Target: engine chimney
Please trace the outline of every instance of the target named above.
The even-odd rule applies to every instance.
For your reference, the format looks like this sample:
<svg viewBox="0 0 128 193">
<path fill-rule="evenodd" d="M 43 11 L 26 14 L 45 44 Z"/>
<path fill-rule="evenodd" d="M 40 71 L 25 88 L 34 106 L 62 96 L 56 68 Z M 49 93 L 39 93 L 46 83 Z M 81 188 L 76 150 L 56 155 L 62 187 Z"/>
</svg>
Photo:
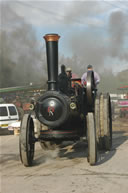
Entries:
<svg viewBox="0 0 128 193">
<path fill-rule="evenodd" d="M 44 37 L 44 38 L 46 42 L 46 48 L 47 58 L 47 62 L 48 78 L 48 90 L 57 90 L 57 86 L 58 70 L 58 41 L 60 37 L 58 34 L 46 34 Z"/>
</svg>

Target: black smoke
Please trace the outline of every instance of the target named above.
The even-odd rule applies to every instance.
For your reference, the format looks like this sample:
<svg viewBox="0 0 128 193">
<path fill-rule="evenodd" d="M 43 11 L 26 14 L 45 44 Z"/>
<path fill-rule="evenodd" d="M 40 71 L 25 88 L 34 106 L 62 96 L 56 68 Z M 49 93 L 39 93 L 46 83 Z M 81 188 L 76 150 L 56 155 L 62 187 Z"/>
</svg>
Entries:
<svg viewBox="0 0 128 193">
<path fill-rule="evenodd" d="M 31 25 L 27 23 L 24 19 L 16 14 L 13 10 L 10 5 L 5 2 L 1 2 L 0 7 L 1 5 L 1 16 L 2 20 L 1 24 L 0 41 L 0 87 L 18 86 L 23 85 L 29 85 L 31 82 L 35 84 L 36 83 L 42 83 L 43 85 L 43 80 L 46 80 L 45 71 L 43 68 L 43 60 L 42 51 L 40 48 L 38 40 L 37 40 L 35 31 Z"/>
<path fill-rule="evenodd" d="M 126 42 L 128 41 L 128 14 L 123 11 L 124 10 L 114 9 L 110 12 L 107 5 L 105 9 L 105 5 L 104 2 L 86 2 L 73 2 L 72 8 L 68 11 L 64 21 L 75 29 L 73 33 L 69 33 L 68 42 L 69 50 L 72 50 L 73 55 L 77 55 L 81 63 L 80 67 L 84 70 L 88 64 L 92 64 L 95 68 L 97 70 L 101 72 L 108 68 L 112 68 L 112 72 L 114 69 L 118 59 L 118 65 L 128 62 L 128 57 L 127 46 Z M 101 20 L 95 20 L 99 14 L 104 12 L 108 16 L 104 20 L 104 24 L 97 23 Z M 92 21 L 88 20 L 92 17 Z M 112 64 L 109 63 L 111 60 Z M 77 27 L 74 26 L 79 26 Z M 123 65 L 122 68 L 123 70 Z"/>
</svg>

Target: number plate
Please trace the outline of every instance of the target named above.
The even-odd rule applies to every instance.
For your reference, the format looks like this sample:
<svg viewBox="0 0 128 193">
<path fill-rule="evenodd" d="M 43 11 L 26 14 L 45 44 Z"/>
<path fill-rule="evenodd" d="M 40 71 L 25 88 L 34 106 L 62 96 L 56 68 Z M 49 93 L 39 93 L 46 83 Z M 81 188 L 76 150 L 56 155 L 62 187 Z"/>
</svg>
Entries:
<svg viewBox="0 0 128 193">
<path fill-rule="evenodd" d="M 2 124 L 1 127 L 8 127 L 8 124 Z"/>
</svg>

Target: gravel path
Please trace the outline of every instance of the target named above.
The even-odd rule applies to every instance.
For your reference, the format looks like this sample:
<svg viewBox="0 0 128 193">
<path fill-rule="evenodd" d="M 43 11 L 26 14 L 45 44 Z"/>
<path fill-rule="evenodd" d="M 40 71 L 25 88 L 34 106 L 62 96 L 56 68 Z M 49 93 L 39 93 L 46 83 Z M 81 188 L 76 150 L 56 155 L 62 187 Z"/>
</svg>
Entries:
<svg viewBox="0 0 128 193">
<path fill-rule="evenodd" d="M 19 159 L 19 152 L 18 147 L 19 137 L 12 135 L 4 136 L 0 136 L 0 173 L 1 193 L 73 193 L 71 192 L 80 193 L 108 193 L 113 192 L 120 193 L 128 193 L 128 122 L 119 122 L 114 121 L 113 142 L 113 146 L 111 152 L 99 152 L 98 155 L 99 159 L 96 166 L 89 166 L 86 158 L 87 154 L 87 145 L 83 143 L 69 144 L 63 146 L 63 148 L 49 151 L 43 151 L 38 143 L 36 145 L 36 150 L 34 163 L 34 167 L 24 167 L 21 163 Z"/>
</svg>

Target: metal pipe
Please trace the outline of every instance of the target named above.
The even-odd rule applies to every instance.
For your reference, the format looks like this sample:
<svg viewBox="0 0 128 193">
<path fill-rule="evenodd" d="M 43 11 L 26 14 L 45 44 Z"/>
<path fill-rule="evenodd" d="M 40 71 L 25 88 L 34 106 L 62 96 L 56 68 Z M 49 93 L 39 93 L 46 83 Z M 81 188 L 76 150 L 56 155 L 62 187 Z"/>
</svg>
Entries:
<svg viewBox="0 0 128 193">
<path fill-rule="evenodd" d="M 46 42 L 46 47 L 47 61 L 48 77 L 48 90 L 57 90 L 57 86 L 58 72 L 58 41 L 60 37 L 58 34 L 46 34 L 44 37 L 44 38 Z"/>
</svg>

